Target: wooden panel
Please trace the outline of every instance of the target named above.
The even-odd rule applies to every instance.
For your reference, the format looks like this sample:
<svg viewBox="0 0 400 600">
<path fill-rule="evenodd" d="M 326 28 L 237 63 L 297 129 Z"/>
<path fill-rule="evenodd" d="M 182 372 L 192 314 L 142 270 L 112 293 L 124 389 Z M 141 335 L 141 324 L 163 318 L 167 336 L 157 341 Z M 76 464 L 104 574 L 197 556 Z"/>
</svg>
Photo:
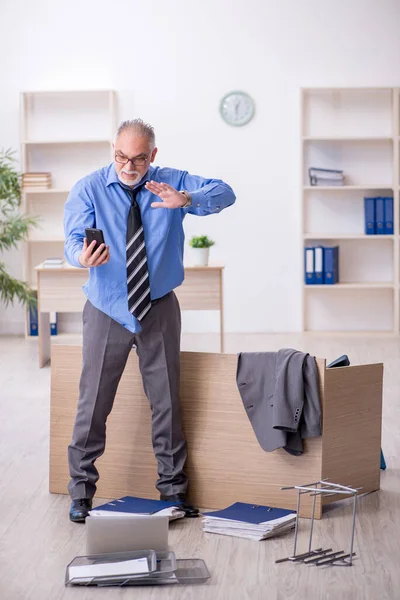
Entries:
<svg viewBox="0 0 400 600">
<path fill-rule="evenodd" d="M 334 482 L 361 488 L 360 494 L 380 489 L 380 459 L 381 437 L 383 364 L 367 365 L 329 369 L 325 373 L 325 389 L 322 476 Z M 338 497 L 328 497 L 323 500 L 324 505 L 339 498 Z"/>
<path fill-rule="evenodd" d="M 86 300 L 85 296 L 81 288 L 88 279 L 88 271 L 77 269 L 73 271 L 65 271 L 57 270 L 57 272 L 51 272 L 49 270 L 41 270 L 38 274 L 40 289 L 40 312 L 47 312 L 55 311 L 64 312 L 81 312 Z"/>
<path fill-rule="evenodd" d="M 280 486 L 317 481 L 321 478 L 322 437 L 305 441 L 305 454 L 300 457 L 293 457 L 281 449 L 272 453 L 264 452 L 259 445 L 244 409 L 236 384 L 237 355 L 182 352 L 181 397 L 185 433 L 188 445 L 187 471 L 190 478 L 190 496 L 198 506 L 220 508 L 236 501 L 253 502 L 295 508 L 296 495 L 291 492 L 280 492 Z M 103 456 L 97 461 L 100 477 L 97 495 L 104 498 L 117 497 L 128 494 L 154 498 L 158 497 L 155 487 L 157 476 L 151 441 L 151 413 L 143 391 L 136 354 L 132 352 L 119 387 L 113 410 L 107 423 L 107 447 Z M 81 347 L 52 345 L 50 471 L 50 492 L 66 493 L 68 480 L 67 447 L 70 442 L 75 415 L 81 364 Z M 302 501 L 304 515 L 309 515 L 312 500 L 305 496 Z M 325 361 L 317 361 L 322 380 Z"/>
<path fill-rule="evenodd" d="M 220 269 L 185 269 L 185 279 L 182 285 L 175 290 L 177 296 L 182 310 L 220 310 Z"/>
<path fill-rule="evenodd" d="M 300 457 L 294 457 L 282 449 L 269 453 L 262 450 L 256 438 L 242 403 L 236 383 L 237 355 L 200 354 L 182 353 L 182 368 L 181 389 L 185 432 L 188 443 L 188 456 L 187 471 L 190 478 L 192 495 L 199 506 L 223 507 L 236 501 L 251 502 L 295 509 L 297 493 L 280 491 L 280 487 L 319 480 L 321 471 L 321 437 L 305 441 L 305 453 Z M 305 496 L 302 500 L 304 515 L 309 514 L 312 500 Z M 321 515 L 317 506 L 317 516 Z"/>
</svg>

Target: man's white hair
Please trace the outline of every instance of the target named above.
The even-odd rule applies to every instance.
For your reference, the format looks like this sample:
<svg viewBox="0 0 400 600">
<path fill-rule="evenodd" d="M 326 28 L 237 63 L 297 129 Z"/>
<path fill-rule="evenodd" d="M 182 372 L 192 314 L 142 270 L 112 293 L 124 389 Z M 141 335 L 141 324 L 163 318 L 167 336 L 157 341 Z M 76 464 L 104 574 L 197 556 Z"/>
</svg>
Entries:
<svg viewBox="0 0 400 600">
<path fill-rule="evenodd" d="M 129 131 L 136 134 L 139 137 L 147 137 L 153 150 L 156 146 L 154 129 L 150 124 L 145 123 L 142 119 L 138 118 L 136 119 L 123 121 L 119 126 L 116 134 L 114 140 L 114 144 L 115 144 L 120 134 L 125 131 Z"/>
</svg>

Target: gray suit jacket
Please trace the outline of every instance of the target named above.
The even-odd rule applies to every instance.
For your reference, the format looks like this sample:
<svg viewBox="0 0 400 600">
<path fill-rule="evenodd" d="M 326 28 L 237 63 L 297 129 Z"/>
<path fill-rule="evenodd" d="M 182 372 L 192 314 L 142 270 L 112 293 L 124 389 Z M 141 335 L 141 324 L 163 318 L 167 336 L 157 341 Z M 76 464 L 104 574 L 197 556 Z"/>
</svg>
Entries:
<svg viewBox="0 0 400 600">
<path fill-rule="evenodd" d="M 318 371 L 314 357 L 296 350 L 284 348 L 276 352 L 240 353 L 238 357 L 237 374 L 237 385 L 246 411 L 260 445 L 266 451 L 271 451 L 282 447 L 291 454 L 300 455 L 303 451 L 302 439 L 321 436 L 321 414 Z"/>
</svg>

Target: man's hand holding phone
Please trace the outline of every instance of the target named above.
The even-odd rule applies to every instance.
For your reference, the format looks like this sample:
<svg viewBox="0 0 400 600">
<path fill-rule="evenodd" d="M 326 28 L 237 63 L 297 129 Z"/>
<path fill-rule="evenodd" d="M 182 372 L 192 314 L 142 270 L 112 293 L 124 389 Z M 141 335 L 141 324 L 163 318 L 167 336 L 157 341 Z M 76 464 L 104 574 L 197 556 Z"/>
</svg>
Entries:
<svg viewBox="0 0 400 600">
<path fill-rule="evenodd" d="M 110 258 L 109 246 L 106 247 L 104 243 L 101 243 L 98 248 L 94 250 L 97 244 L 96 240 L 92 240 L 89 245 L 86 237 L 85 236 L 82 251 L 78 259 L 82 266 L 88 268 L 100 266 L 109 262 Z"/>
</svg>

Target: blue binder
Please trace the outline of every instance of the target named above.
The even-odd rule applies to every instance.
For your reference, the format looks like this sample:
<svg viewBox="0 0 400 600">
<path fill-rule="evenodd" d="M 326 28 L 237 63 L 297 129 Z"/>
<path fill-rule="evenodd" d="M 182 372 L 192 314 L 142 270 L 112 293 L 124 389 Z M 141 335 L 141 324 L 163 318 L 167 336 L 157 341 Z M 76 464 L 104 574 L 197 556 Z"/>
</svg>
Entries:
<svg viewBox="0 0 400 600">
<path fill-rule="evenodd" d="M 304 255 L 305 275 L 305 283 L 309 285 L 316 283 L 315 268 L 315 251 L 314 247 L 305 247 Z"/>
<path fill-rule="evenodd" d="M 138 497 L 125 496 L 121 498 L 99 506 L 94 507 L 94 510 L 98 510 L 112 512 L 122 512 L 132 514 L 145 514 L 150 515 L 166 508 L 174 507 L 178 506 L 176 502 L 140 498 Z"/>
<path fill-rule="evenodd" d="M 51 313 L 50 314 L 50 334 L 53 335 L 57 335 L 58 331 L 58 322 L 57 313 L 53 312 Z"/>
<path fill-rule="evenodd" d="M 393 197 L 384 197 L 384 224 L 383 233 L 387 235 L 393 235 L 394 231 L 394 224 Z"/>
<path fill-rule="evenodd" d="M 29 335 L 32 336 L 38 336 L 38 317 L 37 306 L 30 306 L 29 311 Z"/>
<path fill-rule="evenodd" d="M 339 279 L 339 246 L 332 247 L 324 247 L 324 283 L 328 285 L 332 285 L 338 283 Z"/>
<path fill-rule="evenodd" d="M 207 513 L 203 513 L 203 516 L 209 516 L 254 524 L 258 524 L 284 517 L 288 515 L 296 515 L 295 511 L 259 505 L 249 504 L 238 502 L 222 510 Z"/>
<path fill-rule="evenodd" d="M 386 470 L 387 466 L 386 467 L 386 463 L 382 449 L 380 451 L 380 469 L 382 470 Z"/>
<path fill-rule="evenodd" d="M 380 235 L 384 234 L 385 220 L 385 211 L 384 213 L 385 205 L 385 199 L 382 197 L 377 197 L 375 200 L 375 206 L 376 228 L 376 235 Z"/>
<path fill-rule="evenodd" d="M 314 275 L 315 283 L 320 285 L 324 283 L 324 249 L 322 246 L 314 247 Z"/>
<path fill-rule="evenodd" d="M 365 224 L 365 235 L 372 235 L 376 233 L 375 220 L 376 222 L 375 215 L 375 198 L 364 198 L 364 202 Z"/>
</svg>

